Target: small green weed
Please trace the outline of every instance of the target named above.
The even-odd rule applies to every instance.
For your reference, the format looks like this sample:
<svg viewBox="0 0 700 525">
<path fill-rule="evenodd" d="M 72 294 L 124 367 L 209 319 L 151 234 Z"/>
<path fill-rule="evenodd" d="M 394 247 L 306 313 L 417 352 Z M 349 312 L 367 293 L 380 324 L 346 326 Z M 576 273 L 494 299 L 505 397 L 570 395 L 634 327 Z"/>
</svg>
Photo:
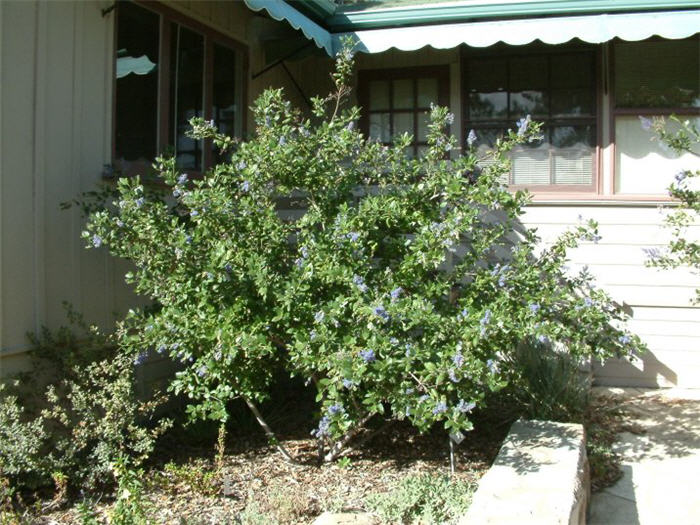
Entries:
<svg viewBox="0 0 700 525">
<path fill-rule="evenodd" d="M 317 500 L 310 497 L 303 485 L 292 485 L 282 482 L 275 482 L 264 494 L 248 493 L 245 509 L 238 516 L 240 523 L 247 525 L 256 525 L 309 523 L 312 518 L 320 513 Z"/>
<path fill-rule="evenodd" d="M 116 501 L 112 510 L 109 521 L 110 525 L 149 525 L 153 521 L 148 517 L 149 511 L 149 505 L 144 497 L 142 480 L 143 476 L 143 471 L 130 469 L 122 458 L 115 462 L 113 468 L 113 472 L 118 484 L 116 496 Z"/>
<path fill-rule="evenodd" d="M 468 508 L 477 485 L 461 480 L 451 479 L 445 475 L 427 474 L 405 477 L 391 492 L 373 494 L 368 499 L 368 507 L 378 514 L 386 523 L 447 523 L 464 514 Z"/>
<path fill-rule="evenodd" d="M 352 461 L 350 457 L 346 456 L 344 456 L 337 461 L 338 466 L 342 468 L 350 468 L 352 464 Z"/>
<path fill-rule="evenodd" d="M 95 502 L 88 498 L 86 498 L 76 504 L 76 509 L 79 519 L 80 525 L 99 525 L 98 515 L 95 506 Z"/>
<path fill-rule="evenodd" d="M 177 464 L 171 461 L 165 465 L 163 473 L 160 479 L 166 487 L 171 486 L 183 485 L 193 491 L 206 496 L 213 496 L 219 493 L 220 489 L 219 478 L 219 472 L 216 470 L 211 470 L 209 466 L 203 459 L 199 461 L 190 461 L 184 464 Z"/>
</svg>

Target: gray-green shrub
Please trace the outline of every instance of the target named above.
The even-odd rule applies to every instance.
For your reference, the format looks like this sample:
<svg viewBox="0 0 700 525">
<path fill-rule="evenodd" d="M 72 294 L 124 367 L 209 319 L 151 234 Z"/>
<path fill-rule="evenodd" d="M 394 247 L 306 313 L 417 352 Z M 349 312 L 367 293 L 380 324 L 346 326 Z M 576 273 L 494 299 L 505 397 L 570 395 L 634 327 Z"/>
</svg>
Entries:
<svg viewBox="0 0 700 525">
<path fill-rule="evenodd" d="M 473 493 L 476 489 L 476 484 L 444 475 L 426 474 L 407 476 L 396 486 L 387 492 L 371 494 L 367 500 L 367 506 L 381 517 L 386 523 L 418 523 L 427 524 L 448 523 L 458 518 L 465 513 L 469 506 Z"/>
<path fill-rule="evenodd" d="M 20 374 L 18 379 L 0 390 L 0 474 L 7 477 L 15 488 L 31 488 L 49 485 L 57 472 L 66 477 L 70 487 L 93 488 L 112 481 L 113 463 L 119 458 L 126 458 L 132 467 L 141 464 L 153 450 L 157 439 L 171 423 L 166 418 L 156 422 L 152 415 L 162 399 L 140 400 L 136 396 L 133 357 L 120 352 L 107 336 L 93 328 L 86 329 L 80 340 L 71 329 L 63 327 L 54 334 L 45 329 L 37 336 L 30 336 L 35 346 L 30 353 L 33 364 L 31 371 Z M 81 325 L 81 319 L 70 311 L 71 320 Z"/>
</svg>

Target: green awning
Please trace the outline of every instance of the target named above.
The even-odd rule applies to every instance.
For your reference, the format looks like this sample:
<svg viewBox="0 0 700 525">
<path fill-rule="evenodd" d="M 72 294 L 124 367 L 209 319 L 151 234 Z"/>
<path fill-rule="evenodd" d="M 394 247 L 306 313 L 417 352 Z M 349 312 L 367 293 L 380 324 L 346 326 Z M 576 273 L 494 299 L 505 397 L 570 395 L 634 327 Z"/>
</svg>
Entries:
<svg viewBox="0 0 700 525">
<path fill-rule="evenodd" d="M 357 43 L 356 52 L 378 53 L 393 48 L 405 51 L 412 51 L 427 46 L 439 49 L 453 48 L 463 44 L 475 47 L 485 47 L 501 42 L 512 45 L 523 45 L 537 40 L 549 44 L 561 44 L 576 38 L 589 43 L 601 43 L 617 38 L 629 41 L 643 40 L 652 36 L 674 39 L 686 38 L 700 32 L 700 9 L 691 10 L 573 16 L 546 17 L 418 26 L 348 32 L 333 34 L 334 49 L 338 51 L 342 35 L 351 35 Z"/>
<path fill-rule="evenodd" d="M 292 7 L 282 0 L 244 0 L 247 6 L 254 11 L 259 11 L 264 9 L 272 18 L 279 21 L 284 20 L 288 22 L 294 29 L 299 30 L 310 40 L 311 40 L 320 48 L 324 49 L 329 55 L 333 56 L 333 46 L 331 34 L 325 29 Z"/>
</svg>

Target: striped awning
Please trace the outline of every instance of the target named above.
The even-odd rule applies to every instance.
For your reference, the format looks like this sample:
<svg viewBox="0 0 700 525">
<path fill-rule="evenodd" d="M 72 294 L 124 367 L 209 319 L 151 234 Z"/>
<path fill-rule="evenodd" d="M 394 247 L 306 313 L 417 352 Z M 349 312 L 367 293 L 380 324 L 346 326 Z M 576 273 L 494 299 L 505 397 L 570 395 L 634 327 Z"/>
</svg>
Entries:
<svg viewBox="0 0 700 525">
<path fill-rule="evenodd" d="M 453 48 L 463 44 L 475 47 L 486 47 L 501 42 L 512 45 L 524 45 L 537 40 L 549 44 L 561 44 L 576 38 L 589 43 L 602 43 L 617 37 L 629 41 L 636 41 L 655 36 L 671 39 L 687 38 L 700 31 L 700 10 L 677 11 L 547 17 L 419 26 L 357 31 L 332 35 L 334 52 L 339 49 L 341 36 L 350 35 L 357 43 L 356 52 L 377 53 L 393 48 L 405 51 L 412 51 L 427 46 L 439 49 Z"/>
</svg>

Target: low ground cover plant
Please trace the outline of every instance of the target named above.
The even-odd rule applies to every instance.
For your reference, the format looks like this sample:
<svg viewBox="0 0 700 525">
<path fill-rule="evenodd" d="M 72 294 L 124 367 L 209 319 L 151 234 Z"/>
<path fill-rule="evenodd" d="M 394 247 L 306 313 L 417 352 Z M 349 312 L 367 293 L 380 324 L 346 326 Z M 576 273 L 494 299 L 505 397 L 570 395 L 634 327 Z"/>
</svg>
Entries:
<svg viewBox="0 0 700 525">
<path fill-rule="evenodd" d="M 454 117 L 444 108 L 433 107 L 426 155 L 410 159 L 405 152 L 412 138 L 404 134 L 388 146 L 366 138 L 357 128 L 359 108 L 347 107 L 353 53 L 347 48 L 337 57 L 334 94 L 313 100 L 310 119 L 294 109 L 279 90 L 265 91 L 254 105 L 255 136 L 244 143 L 218 133 L 214 123 L 194 118 L 192 136 L 213 143 L 229 157 L 196 181 L 178 171 L 174 159 L 158 158 L 155 166 L 170 194 L 151 199 L 138 177 L 118 181 L 118 199 L 104 209 L 91 214 L 84 236 L 91 248 L 107 247 L 113 255 L 129 259 L 136 268 L 126 279 L 157 305 L 148 311 L 132 311 L 118 329 L 120 347 L 138 363 L 145 358 L 144 349 L 169 356 L 183 365 L 170 385 L 173 392 L 187 396 L 190 417 L 227 421 L 230 401 L 243 398 L 273 441 L 275 436 L 258 411 L 258 404 L 268 397 L 274 368 L 312 382 L 318 394 L 316 437 L 321 461 L 332 461 L 345 454 L 370 418 L 406 419 L 423 431 L 438 423 L 449 433 L 471 430 L 470 413 L 491 393 L 515 379 L 508 360 L 524 339 L 558 343 L 574 358 L 622 356 L 641 343 L 621 328 L 626 314 L 602 291 L 594 287 L 586 271 L 572 276 L 565 267 L 567 249 L 598 238 L 595 223 L 582 224 L 541 250 L 535 233 L 519 223 L 528 194 L 510 191 L 499 181 L 509 170 L 508 153 L 515 144 L 526 144 L 539 136 L 539 125 L 525 117 L 497 143 L 484 166 L 472 146 L 451 159 L 457 141 L 447 133 Z M 297 218 L 283 212 L 286 203 L 295 200 L 304 211 Z"/>
<path fill-rule="evenodd" d="M 447 523 L 457 519 L 466 513 L 473 493 L 476 489 L 476 485 L 462 480 L 452 479 L 446 475 L 422 474 L 407 477 L 389 491 L 372 495 L 369 499 L 368 506 L 381 517 L 385 523 Z"/>
</svg>

